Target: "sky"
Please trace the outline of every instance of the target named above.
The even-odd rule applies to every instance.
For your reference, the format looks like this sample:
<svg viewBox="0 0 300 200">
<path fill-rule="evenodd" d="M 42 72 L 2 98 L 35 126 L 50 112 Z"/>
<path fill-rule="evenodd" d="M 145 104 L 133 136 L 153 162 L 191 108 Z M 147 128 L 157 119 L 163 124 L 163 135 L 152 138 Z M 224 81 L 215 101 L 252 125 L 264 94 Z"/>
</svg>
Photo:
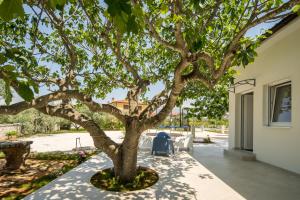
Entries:
<svg viewBox="0 0 300 200">
<path fill-rule="evenodd" d="M 265 32 L 263 31 L 266 30 L 272 27 L 276 23 L 270 23 L 266 24 L 262 24 L 251 29 L 246 33 L 246 36 L 253 37 L 261 34 Z M 106 103 L 110 101 L 111 101 L 112 98 L 119 99 L 123 99 L 125 98 L 127 94 L 126 90 L 119 89 L 115 89 L 112 93 L 108 94 L 106 98 L 102 100 L 101 101 L 101 102 Z M 163 87 L 164 87 L 162 83 L 157 83 L 159 84 L 153 85 L 150 87 L 150 91 L 148 96 L 151 97 L 155 95 L 160 92 Z M 190 107 L 190 103 L 194 101 L 192 100 L 188 100 L 184 102 L 183 107 Z"/>
<path fill-rule="evenodd" d="M 113 98 L 118 99 L 122 99 L 126 98 L 127 92 L 126 90 L 122 89 L 115 89 L 110 93 L 103 99 L 97 99 L 98 102 L 103 103 L 107 103 L 111 101 L 112 99 Z M 268 29 L 274 25 L 274 23 L 271 23 L 267 24 L 263 24 L 255 27 L 249 30 L 246 35 L 247 36 L 253 37 L 259 34 L 262 34 L 264 29 L 265 30 Z M 150 86 L 150 89 L 147 95 L 147 97 L 151 99 L 154 95 L 158 94 L 164 87 L 164 85 L 160 82 L 158 83 Z M 13 102 L 18 102 L 22 100 L 17 94 L 14 94 Z M 44 87 L 43 89 L 42 87 L 39 95 L 42 95 L 48 93 L 48 92 L 47 88 Z M 189 107 L 192 100 L 185 101 L 183 107 Z M 27 8 L 25 8 L 25 12 L 32 12 Z M 1 100 L 0 98 L 0 104 L 2 104 L 4 103 L 3 99 Z"/>
</svg>

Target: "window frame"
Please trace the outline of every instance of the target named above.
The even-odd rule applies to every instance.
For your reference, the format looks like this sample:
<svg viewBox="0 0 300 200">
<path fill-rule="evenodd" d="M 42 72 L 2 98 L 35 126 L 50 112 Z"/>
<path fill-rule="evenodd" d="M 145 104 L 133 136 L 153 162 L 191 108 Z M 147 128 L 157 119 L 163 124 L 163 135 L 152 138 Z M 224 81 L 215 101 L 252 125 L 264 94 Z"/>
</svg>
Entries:
<svg viewBox="0 0 300 200">
<path fill-rule="evenodd" d="M 123 104 L 123 110 L 129 110 L 129 105 L 127 104 Z"/>
<path fill-rule="evenodd" d="M 291 127 L 292 119 L 292 115 L 290 122 L 273 122 L 274 114 L 275 104 L 277 93 L 277 89 L 284 86 L 290 85 L 291 89 L 291 98 L 292 96 L 292 82 L 290 81 L 285 81 L 283 82 L 270 85 L 269 86 L 269 91 L 268 89 L 269 97 L 268 104 L 269 109 L 268 114 L 268 121 L 269 126 L 276 127 Z M 291 105 L 291 116 L 292 114 L 292 103 Z M 274 89 L 273 94 L 272 91 L 273 87 Z"/>
</svg>

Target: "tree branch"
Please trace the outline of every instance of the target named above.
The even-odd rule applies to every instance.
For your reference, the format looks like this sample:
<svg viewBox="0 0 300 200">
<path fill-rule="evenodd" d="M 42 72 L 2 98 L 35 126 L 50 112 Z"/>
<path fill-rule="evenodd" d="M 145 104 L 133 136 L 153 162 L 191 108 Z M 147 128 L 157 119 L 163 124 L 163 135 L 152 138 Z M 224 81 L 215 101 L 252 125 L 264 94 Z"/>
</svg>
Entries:
<svg viewBox="0 0 300 200">
<path fill-rule="evenodd" d="M 160 107 L 165 104 L 168 97 L 169 90 L 166 88 L 158 94 L 154 96 L 150 102 L 149 102 L 147 107 L 140 113 L 139 118 L 142 119 L 146 117 L 150 116 L 150 114 Z"/>
<path fill-rule="evenodd" d="M 188 74 L 183 76 L 182 78 L 184 82 L 195 81 L 193 80 L 198 80 L 204 84 L 207 88 L 212 88 L 214 84 L 215 80 L 205 77 L 204 75 L 200 73 L 199 68 L 199 67 L 198 63 L 194 62 L 193 65 L 193 70 L 192 72 Z"/>
<path fill-rule="evenodd" d="M 167 100 L 164 106 L 159 113 L 158 113 L 154 116 L 147 119 L 143 120 L 144 123 L 141 123 L 141 130 L 145 130 L 149 128 L 149 127 L 153 127 L 156 126 L 164 120 L 172 110 L 175 107 L 177 99 L 179 96 L 181 92 L 184 87 L 185 83 L 182 78 L 181 72 L 190 64 L 186 59 L 182 59 L 178 64 L 174 73 L 174 79 L 171 91 Z"/>
<path fill-rule="evenodd" d="M 120 35 L 116 35 L 116 47 L 110 39 L 107 33 L 112 31 L 112 29 L 111 31 L 107 25 L 105 31 L 100 31 L 100 37 L 102 37 L 105 41 L 106 43 L 116 56 L 119 61 L 123 64 L 127 71 L 131 73 L 135 80 L 141 81 L 142 79 L 138 73 L 138 72 L 131 64 L 128 60 L 128 59 L 123 56 L 122 55 L 120 45 Z M 79 0 L 79 2 L 85 14 L 91 23 L 93 28 L 97 34 L 98 32 L 99 34 L 99 29 L 97 29 L 94 25 L 96 22 L 96 20 L 90 15 L 85 7 L 84 2 L 83 4 L 82 0 Z"/>
<path fill-rule="evenodd" d="M 104 131 L 92 120 L 91 120 L 84 115 L 83 115 L 75 110 L 70 106 L 69 105 L 59 106 L 51 106 L 50 105 L 36 109 L 45 114 L 58 117 L 66 119 L 81 126 L 87 130 L 90 134 L 93 139 L 94 143 L 97 148 L 99 148 L 113 158 L 116 156 L 116 152 L 118 148 L 119 144 L 116 143 L 106 135 Z"/>
<path fill-rule="evenodd" d="M 176 45 L 178 49 L 179 49 L 182 56 L 185 57 L 188 53 L 188 46 L 183 36 L 182 30 L 182 23 L 180 19 L 180 17 L 175 23 L 175 31 Z M 175 2 L 174 11 L 173 9 L 173 14 L 180 16 L 181 15 L 183 11 L 182 12 L 183 6 L 181 0 L 176 0 Z"/>
<path fill-rule="evenodd" d="M 253 10 L 248 22 L 233 38 L 229 44 L 227 49 L 225 53 L 224 54 L 223 61 L 219 69 L 214 73 L 214 77 L 215 79 L 219 79 L 220 77 L 225 71 L 229 66 L 231 62 L 234 57 L 235 52 L 239 46 L 239 42 L 240 40 L 250 28 L 274 18 L 275 17 L 279 14 L 285 11 L 290 9 L 294 6 L 300 3 L 300 0 L 292 0 L 283 4 L 277 8 L 272 10 L 273 11 L 269 12 L 262 16 L 257 18 L 258 14 L 256 9 Z"/>
<path fill-rule="evenodd" d="M 217 13 L 222 2 L 221 0 L 217 0 L 209 17 L 205 23 L 204 22 L 200 29 L 199 34 L 202 34 L 204 28 L 207 28 L 209 25 L 210 27 L 210 25 Z"/>
<path fill-rule="evenodd" d="M 60 91 L 45 95 L 32 100 L 32 101 L 28 102 L 24 101 L 10 105 L 6 106 L 0 106 L 0 114 L 3 114 L 14 115 L 27 109 L 34 108 L 40 108 L 46 106 L 51 102 L 59 100 L 67 99 L 72 98 L 76 99 L 80 101 L 88 107 L 91 111 L 96 112 L 104 112 L 110 114 L 114 116 L 118 119 L 123 122 L 125 121 L 124 115 L 121 110 L 109 104 L 100 104 L 93 101 L 92 98 L 79 92 L 78 90 L 69 90 L 65 91 Z"/>
<path fill-rule="evenodd" d="M 75 46 L 73 45 L 68 37 L 65 32 L 63 28 L 63 20 L 58 18 L 51 9 L 46 9 L 46 12 L 52 22 L 57 30 L 62 40 L 63 44 L 67 51 L 68 55 L 70 59 L 70 64 L 67 72 L 65 84 L 61 87 L 66 87 L 63 89 L 67 89 L 69 85 L 72 85 L 72 83 L 74 80 L 74 71 L 78 61 L 76 50 Z"/>
<path fill-rule="evenodd" d="M 181 51 L 181 49 L 170 43 L 162 38 L 157 31 L 156 31 L 154 26 L 153 25 L 154 22 L 149 20 L 148 18 L 145 18 L 145 20 L 148 25 L 149 33 L 157 42 L 166 47 L 172 50 L 180 53 Z"/>
</svg>

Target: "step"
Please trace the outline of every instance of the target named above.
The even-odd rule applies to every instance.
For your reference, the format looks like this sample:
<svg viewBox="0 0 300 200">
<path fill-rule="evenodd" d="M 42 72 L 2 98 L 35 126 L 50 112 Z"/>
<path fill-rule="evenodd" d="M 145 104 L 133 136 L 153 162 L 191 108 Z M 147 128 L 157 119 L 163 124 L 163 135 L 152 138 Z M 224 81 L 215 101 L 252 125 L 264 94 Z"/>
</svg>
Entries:
<svg viewBox="0 0 300 200">
<path fill-rule="evenodd" d="M 255 161 L 256 159 L 256 154 L 250 151 L 235 149 L 224 149 L 224 155 L 232 156 L 233 157 L 246 161 Z"/>
</svg>

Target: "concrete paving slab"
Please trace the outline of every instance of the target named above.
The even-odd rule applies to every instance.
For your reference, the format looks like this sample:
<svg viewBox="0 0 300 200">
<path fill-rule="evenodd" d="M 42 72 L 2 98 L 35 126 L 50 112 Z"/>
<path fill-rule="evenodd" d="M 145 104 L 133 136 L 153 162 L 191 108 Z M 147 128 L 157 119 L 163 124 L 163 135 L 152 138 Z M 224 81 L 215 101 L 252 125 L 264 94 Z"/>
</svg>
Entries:
<svg viewBox="0 0 300 200">
<path fill-rule="evenodd" d="M 59 199 L 70 200 L 79 199 L 83 200 L 87 199 L 91 200 L 96 199 L 169 199 L 175 200 L 180 199 L 216 200 L 242 200 L 244 198 L 221 180 L 210 171 L 185 152 L 180 152 L 171 157 L 161 157 L 151 156 L 149 152 L 140 152 L 138 158 L 139 165 L 150 167 L 159 173 L 159 181 L 153 186 L 143 190 L 123 193 L 106 191 L 93 187 L 89 182 L 92 175 L 96 173 L 98 170 L 112 166 L 111 161 L 102 153 L 94 157 L 40 189 L 34 193 L 26 197 L 25 200 L 38 200 Z"/>
<path fill-rule="evenodd" d="M 227 140 L 222 141 L 220 140 L 213 140 L 217 143 L 211 144 L 194 144 L 193 152 L 191 152 L 192 156 L 208 169 L 236 191 L 248 200 L 300 200 L 300 175 L 278 168 L 268 164 L 256 161 L 246 161 L 230 156 L 223 155 L 223 150 L 228 147 Z"/>
<path fill-rule="evenodd" d="M 34 136 L 27 138 L 22 138 L 21 140 L 33 141 L 33 144 L 31 146 L 31 151 L 43 152 L 56 151 L 69 151 L 76 147 L 76 138 L 80 138 L 80 142 L 82 147 L 84 147 L 89 146 L 94 147 L 94 143 L 92 137 L 87 132 L 83 132 L 79 133 L 64 133 L 58 134 L 40 135 Z M 105 131 L 107 135 L 108 136 L 113 140 L 118 143 L 122 142 L 122 139 L 123 135 L 122 131 Z"/>
</svg>

